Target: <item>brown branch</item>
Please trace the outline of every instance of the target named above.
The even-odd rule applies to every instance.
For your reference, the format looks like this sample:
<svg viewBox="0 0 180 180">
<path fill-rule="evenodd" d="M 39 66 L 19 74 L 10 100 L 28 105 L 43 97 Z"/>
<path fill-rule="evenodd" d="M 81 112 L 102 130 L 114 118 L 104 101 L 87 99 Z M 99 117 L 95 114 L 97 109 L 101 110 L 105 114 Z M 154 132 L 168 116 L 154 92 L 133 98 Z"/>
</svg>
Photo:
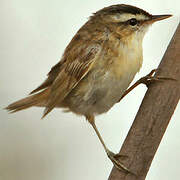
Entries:
<svg viewBox="0 0 180 180">
<path fill-rule="evenodd" d="M 161 82 L 157 82 L 150 84 L 148 89 L 131 128 L 128 134 L 120 151 L 120 155 L 126 155 L 129 157 L 120 161 L 134 173 L 137 175 L 137 176 L 119 171 L 114 167 L 109 177 L 109 180 L 144 180 L 150 167 L 151 163 L 166 129 L 175 109 L 180 97 L 180 80 L 179 82 L 180 74 L 180 23 L 158 68 L 157 72 L 154 77 L 170 77 L 175 79 L 178 81 L 168 80 Z"/>
</svg>

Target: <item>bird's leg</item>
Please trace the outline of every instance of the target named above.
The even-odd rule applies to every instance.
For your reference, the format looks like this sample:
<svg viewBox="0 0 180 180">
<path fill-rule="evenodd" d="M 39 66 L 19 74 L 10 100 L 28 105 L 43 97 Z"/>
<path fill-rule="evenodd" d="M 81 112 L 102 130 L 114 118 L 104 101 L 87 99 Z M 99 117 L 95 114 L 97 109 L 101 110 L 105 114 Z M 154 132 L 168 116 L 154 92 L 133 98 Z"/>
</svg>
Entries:
<svg viewBox="0 0 180 180">
<path fill-rule="evenodd" d="M 106 146 L 97 128 L 95 124 L 94 117 L 95 116 L 86 116 L 86 118 L 92 126 L 96 133 L 100 141 L 104 148 L 105 152 L 106 152 L 108 157 L 112 162 L 115 166 L 116 168 L 122 171 L 122 170 L 128 173 L 131 173 L 129 169 L 122 164 L 117 158 L 122 157 L 127 157 L 125 156 L 122 155 L 122 156 L 118 154 L 116 154 L 110 151 Z"/>
<path fill-rule="evenodd" d="M 140 84 L 144 84 L 148 87 L 152 82 L 166 80 L 176 80 L 172 78 L 162 77 L 154 77 L 154 75 L 157 69 L 153 69 L 150 73 L 145 76 L 141 78 L 137 81 L 132 86 L 127 89 L 119 100 L 118 102 L 124 98 L 127 94 Z"/>
</svg>

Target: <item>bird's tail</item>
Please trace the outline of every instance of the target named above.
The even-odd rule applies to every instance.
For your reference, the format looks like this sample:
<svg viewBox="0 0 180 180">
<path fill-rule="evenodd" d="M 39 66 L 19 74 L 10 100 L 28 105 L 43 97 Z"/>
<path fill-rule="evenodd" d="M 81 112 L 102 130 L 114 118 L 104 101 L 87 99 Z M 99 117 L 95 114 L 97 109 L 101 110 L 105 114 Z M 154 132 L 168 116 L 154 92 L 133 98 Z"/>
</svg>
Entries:
<svg viewBox="0 0 180 180">
<path fill-rule="evenodd" d="M 22 99 L 11 104 L 4 109 L 6 109 L 12 113 L 22 110 L 29 108 L 33 106 L 46 106 L 46 104 L 48 99 L 49 93 L 49 89 L 47 89 L 43 90 L 44 91 L 38 93 Z"/>
</svg>

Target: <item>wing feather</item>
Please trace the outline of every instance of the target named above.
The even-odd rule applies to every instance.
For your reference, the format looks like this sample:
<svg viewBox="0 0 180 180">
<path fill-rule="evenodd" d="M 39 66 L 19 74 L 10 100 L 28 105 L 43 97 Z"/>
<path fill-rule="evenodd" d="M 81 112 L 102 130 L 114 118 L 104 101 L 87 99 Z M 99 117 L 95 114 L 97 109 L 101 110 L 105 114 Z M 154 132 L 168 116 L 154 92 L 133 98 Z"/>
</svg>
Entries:
<svg viewBox="0 0 180 180">
<path fill-rule="evenodd" d="M 99 44 L 94 44 L 92 45 L 88 43 L 87 44 L 82 46 L 82 49 L 80 48 L 74 52 L 74 56 L 78 58 L 74 59 L 73 60 L 73 55 L 69 56 L 67 54 L 66 58 L 67 57 L 62 65 L 63 66 L 60 72 L 52 84 L 49 99 L 47 105 L 45 109 L 43 117 L 44 117 L 58 104 L 67 96 L 74 87 L 78 84 L 80 80 L 86 76 L 86 75 L 91 69 L 93 65 L 96 58 L 97 58 L 101 48 Z M 80 53 L 78 57 L 76 53 Z M 67 58 L 71 57 L 70 58 L 70 59 Z"/>
</svg>

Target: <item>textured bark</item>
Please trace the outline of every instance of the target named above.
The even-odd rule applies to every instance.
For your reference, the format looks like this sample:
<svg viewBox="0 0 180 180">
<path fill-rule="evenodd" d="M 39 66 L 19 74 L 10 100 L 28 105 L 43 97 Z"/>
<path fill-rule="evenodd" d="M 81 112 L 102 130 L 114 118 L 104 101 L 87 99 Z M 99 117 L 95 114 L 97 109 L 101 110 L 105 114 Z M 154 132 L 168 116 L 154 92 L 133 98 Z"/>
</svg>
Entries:
<svg viewBox="0 0 180 180">
<path fill-rule="evenodd" d="M 150 167 L 151 163 L 166 129 L 171 118 L 178 103 L 180 96 L 180 33 L 180 23 L 172 39 L 154 77 L 170 77 L 176 79 L 176 81 L 170 80 L 161 81 L 150 84 L 131 128 L 128 134 L 120 151 L 120 155 L 126 155 L 129 157 L 120 161 L 127 167 L 137 176 L 119 171 L 114 167 L 109 177 L 109 180 L 144 180 Z"/>
</svg>

